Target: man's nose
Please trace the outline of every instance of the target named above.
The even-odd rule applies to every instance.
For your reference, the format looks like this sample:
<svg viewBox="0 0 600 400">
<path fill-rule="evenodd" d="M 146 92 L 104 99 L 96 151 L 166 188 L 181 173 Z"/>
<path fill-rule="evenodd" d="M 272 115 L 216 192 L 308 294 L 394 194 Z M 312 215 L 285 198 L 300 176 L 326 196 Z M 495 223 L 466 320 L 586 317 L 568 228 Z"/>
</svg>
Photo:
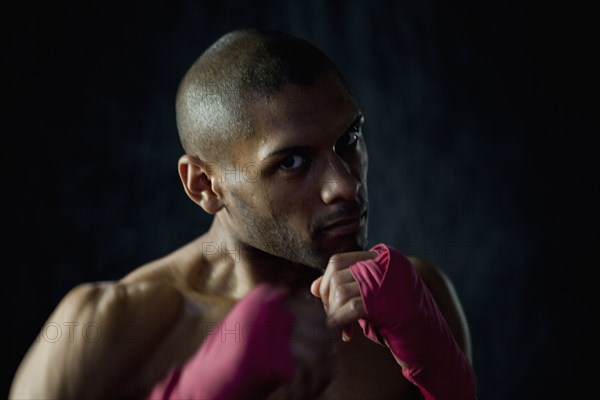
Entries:
<svg viewBox="0 0 600 400">
<path fill-rule="evenodd" d="M 323 168 L 321 180 L 321 195 L 322 199 L 325 204 L 332 204 L 337 200 L 354 201 L 362 183 L 354 177 L 348 164 L 341 159 L 337 154 L 333 154 L 327 161 Z"/>
</svg>

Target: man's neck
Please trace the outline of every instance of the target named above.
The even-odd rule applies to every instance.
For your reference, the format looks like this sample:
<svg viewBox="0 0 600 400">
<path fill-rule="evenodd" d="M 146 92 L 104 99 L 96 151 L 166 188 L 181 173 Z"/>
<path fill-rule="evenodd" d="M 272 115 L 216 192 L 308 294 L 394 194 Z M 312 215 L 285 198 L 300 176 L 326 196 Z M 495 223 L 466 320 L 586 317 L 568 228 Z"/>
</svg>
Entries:
<svg viewBox="0 0 600 400">
<path fill-rule="evenodd" d="M 214 271 L 214 275 L 221 275 L 220 279 L 227 279 L 231 283 L 225 286 L 231 288 L 234 293 L 230 293 L 235 297 L 242 297 L 255 286 L 262 283 L 285 286 L 293 290 L 303 290 L 308 288 L 314 279 L 321 275 L 322 271 L 305 265 L 299 264 L 283 258 L 272 255 L 242 242 L 224 228 L 216 216 L 209 230 L 203 237 L 203 243 L 206 248 L 204 252 L 213 254 L 204 254 L 213 269 L 220 269 Z M 205 243 L 211 243 L 211 249 L 209 250 Z M 219 271 L 224 271 L 227 276 L 223 276 Z"/>
</svg>

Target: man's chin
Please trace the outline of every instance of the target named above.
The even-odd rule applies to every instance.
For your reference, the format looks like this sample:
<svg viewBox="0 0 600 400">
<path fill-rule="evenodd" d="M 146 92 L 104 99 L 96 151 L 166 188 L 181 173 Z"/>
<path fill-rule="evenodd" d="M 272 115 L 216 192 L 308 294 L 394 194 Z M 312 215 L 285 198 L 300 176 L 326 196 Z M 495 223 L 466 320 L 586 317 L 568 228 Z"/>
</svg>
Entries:
<svg viewBox="0 0 600 400">
<path fill-rule="evenodd" d="M 366 239 L 360 236 L 354 235 L 339 235 L 339 236 L 328 238 L 323 247 L 325 251 L 329 256 L 329 257 L 335 254 L 348 252 L 361 251 L 365 251 Z"/>
<path fill-rule="evenodd" d="M 327 267 L 329 260 L 333 255 L 347 252 L 364 251 L 366 248 L 366 237 L 363 235 L 338 235 L 340 236 L 335 236 L 313 241 L 312 246 L 304 252 L 302 257 L 296 261 L 312 268 L 323 270 Z"/>
</svg>

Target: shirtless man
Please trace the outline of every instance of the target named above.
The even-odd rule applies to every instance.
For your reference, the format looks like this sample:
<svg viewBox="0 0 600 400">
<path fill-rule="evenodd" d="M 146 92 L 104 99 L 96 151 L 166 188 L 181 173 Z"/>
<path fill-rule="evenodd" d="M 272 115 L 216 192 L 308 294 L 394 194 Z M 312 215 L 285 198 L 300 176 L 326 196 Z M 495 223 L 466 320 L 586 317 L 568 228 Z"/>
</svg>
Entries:
<svg viewBox="0 0 600 400">
<path fill-rule="evenodd" d="M 167 256 L 140 267 L 117 282 L 88 283 L 77 286 L 66 295 L 46 322 L 62 328 L 64 334 L 56 340 L 37 340 L 25 356 L 13 380 L 10 397 L 19 399 L 48 398 L 201 398 L 414 399 L 475 399 L 475 378 L 469 362 L 470 348 L 466 319 L 450 282 L 437 268 L 416 257 L 405 258 L 399 251 L 382 243 L 367 250 L 367 150 L 362 131 L 363 115 L 344 78 L 324 54 L 303 40 L 272 31 L 242 30 L 226 34 L 205 51 L 184 76 L 177 94 L 177 124 L 185 154 L 179 159 L 178 170 L 188 198 L 215 217 L 208 232 Z"/>
</svg>

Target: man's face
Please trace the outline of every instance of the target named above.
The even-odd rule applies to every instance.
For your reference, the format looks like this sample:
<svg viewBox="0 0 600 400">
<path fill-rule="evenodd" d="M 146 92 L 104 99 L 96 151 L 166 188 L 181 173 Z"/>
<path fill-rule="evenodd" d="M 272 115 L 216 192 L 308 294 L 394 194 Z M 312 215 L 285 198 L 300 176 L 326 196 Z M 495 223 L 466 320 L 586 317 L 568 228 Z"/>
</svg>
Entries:
<svg viewBox="0 0 600 400">
<path fill-rule="evenodd" d="M 317 268 L 324 268 L 331 254 L 365 249 L 367 242 L 367 194 L 366 179 L 368 162 L 367 151 L 361 128 L 363 117 L 355 101 L 332 75 L 320 75 L 312 86 L 287 85 L 270 100 L 260 100 L 252 104 L 250 109 L 254 132 L 251 138 L 238 144 L 234 150 L 235 165 L 221 172 L 225 183 L 227 218 L 230 230 L 245 244 L 282 258 Z"/>
</svg>

